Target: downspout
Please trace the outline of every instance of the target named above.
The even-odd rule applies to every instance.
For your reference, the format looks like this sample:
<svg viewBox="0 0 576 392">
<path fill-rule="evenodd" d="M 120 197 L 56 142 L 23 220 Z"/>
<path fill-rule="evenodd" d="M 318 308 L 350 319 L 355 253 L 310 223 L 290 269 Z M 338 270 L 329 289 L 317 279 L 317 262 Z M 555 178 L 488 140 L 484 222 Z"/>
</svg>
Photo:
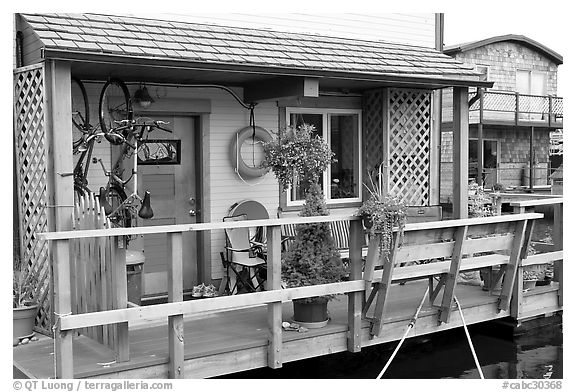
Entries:
<svg viewBox="0 0 576 392">
<path fill-rule="evenodd" d="M 436 135 L 435 142 L 435 146 L 437 159 L 435 171 L 436 170 L 437 191 L 435 195 L 431 195 L 431 201 L 435 202 L 434 204 L 440 204 L 441 185 L 441 147 L 442 139 L 441 135 L 442 119 L 442 90 L 433 90 L 433 106 L 435 109 L 433 112 L 433 122 L 435 125 L 433 131 Z M 444 41 L 444 13 L 435 13 L 435 49 L 443 53 Z"/>
</svg>

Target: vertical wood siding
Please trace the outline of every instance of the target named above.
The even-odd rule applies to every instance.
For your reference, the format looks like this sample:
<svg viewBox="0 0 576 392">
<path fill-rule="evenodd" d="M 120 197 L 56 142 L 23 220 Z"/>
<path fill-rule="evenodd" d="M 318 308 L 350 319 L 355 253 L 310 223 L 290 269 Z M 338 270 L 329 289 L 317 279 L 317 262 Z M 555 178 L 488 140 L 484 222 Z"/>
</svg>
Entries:
<svg viewBox="0 0 576 392">
<path fill-rule="evenodd" d="M 197 14 L 193 15 L 173 14 L 162 14 L 154 16 L 162 19 L 201 23 L 244 27 L 323 35 L 357 39 L 378 40 L 428 47 L 434 47 L 435 27 L 434 13 L 417 13 L 407 14 L 393 13 L 387 14 L 335 13 L 315 14 L 293 13 L 254 14 L 240 13 L 221 13 L 219 14 Z M 151 15 L 139 15 L 150 19 Z"/>
</svg>

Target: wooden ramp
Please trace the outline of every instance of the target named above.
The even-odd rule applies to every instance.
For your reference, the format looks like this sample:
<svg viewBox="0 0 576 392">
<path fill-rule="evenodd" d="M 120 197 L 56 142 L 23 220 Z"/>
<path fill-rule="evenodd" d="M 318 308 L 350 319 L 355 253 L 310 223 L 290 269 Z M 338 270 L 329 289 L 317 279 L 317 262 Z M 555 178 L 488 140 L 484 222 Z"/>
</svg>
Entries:
<svg viewBox="0 0 576 392">
<path fill-rule="evenodd" d="M 184 362 L 183 377 L 188 378 L 205 378 L 268 366 L 267 358 L 268 336 L 266 305 L 185 318 L 184 329 Z M 114 364 L 115 354 L 113 350 L 85 336 L 74 337 L 74 378 L 164 378 L 168 376 L 169 361 L 167 323 L 146 328 L 145 324 L 130 327 L 130 361 Z M 285 331 L 282 335 L 283 363 L 347 350 L 347 298 L 339 295 L 329 306 L 331 321 L 327 327 L 302 333 Z M 379 337 L 370 337 L 370 323 L 363 320 L 361 328 L 361 347 L 399 340 L 403 334 L 427 286 L 427 281 L 417 281 L 399 285 L 393 284 L 389 292 L 389 302 Z M 14 367 L 30 378 L 54 378 L 54 347 L 52 338 L 43 337 L 39 341 L 14 348 L 13 355 Z M 467 322 L 471 324 L 510 316 L 509 311 L 498 311 L 497 302 L 499 296 L 491 295 L 477 286 L 458 285 L 455 289 Z M 557 300 L 557 284 L 540 287 L 524 294 L 524 311 L 528 314 L 544 314 L 560 310 Z M 461 326 L 460 317 L 454 313 L 450 323 L 438 325 L 438 310 L 425 304 L 417 323 L 408 337 L 418 336 Z M 282 307 L 282 320 L 289 321 L 292 315 L 292 303 L 284 303 Z"/>
</svg>

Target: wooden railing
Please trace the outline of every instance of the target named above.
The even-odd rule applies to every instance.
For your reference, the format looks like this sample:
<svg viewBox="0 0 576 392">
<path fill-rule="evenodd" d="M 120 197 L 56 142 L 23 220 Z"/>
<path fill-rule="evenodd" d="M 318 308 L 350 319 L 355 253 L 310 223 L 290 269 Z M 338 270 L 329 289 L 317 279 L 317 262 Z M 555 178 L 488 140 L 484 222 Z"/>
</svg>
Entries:
<svg viewBox="0 0 576 392">
<path fill-rule="evenodd" d="M 475 99 L 476 93 L 470 93 L 469 98 L 475 100 L 469 108 L 471 112 L 478 111 L 480 119 L 504 119 L 514 121 L 516 125 L 523 121 L 535 121 L 546 122 L 549 127 L 557 126 L 563 122 L 563 98 L 554 96 L 545 96 L 521 94 L 517 92 L 509 92 L 491 91 L 482 93 Z"/>
<path fill-rule="evenodd" d="M 516 214 L 521 214 L 534 211 L 536 207 L 549 206 L 553 206 L 554 211 L 553 214 L 552 240 L 552 251 L 528 256 L 521 265 L 519 272 L 521 276 L 524 267 L 554 263 L 553 281 L 558 282 L 559 286 L 558 295 L 558 302 L 559 306 L 563 306 L 563 197 L 550 197 L 542 197 L 525 200 L 512 201 L 510 204 Z M 516 294 L 521 301 L 523 293 L 521 289 Z"/>
<path fill-rule="evenodd" d="M 57 321 L 56 326 L 56 376 L 60 378 L 72 378 L 74 360 L 72 342 L 74 330 L 96 326 L 116 324 L 117 329 L 116 340 L 117 362 L 129 360 L 128 339 L 128 322 L 158 318 L 168 318 L 169 376 L 173 378 L 183 378 L 184 358 L 184 315 L 261 305 L 267 305 L 269 335 L 268 354 L 268 366 L 273 368 L 282 367 L 282 302 L 298 299 L 333 294 L 348 294 L 348 325 L 347 344 L 349 352 L 359 352 L 362 344 L 360 335 L 365 291 L 374 284 L 372 274 L 362 274 L 362 247 L 364 232 L 360 219 L 354 216 L 339 216 L 306 217 L 192 224 L 59 232 L 41 234 L 42 238 L 50 241 L 53 252 L 54 288 Z M 129 308 L 125 305 L 118 309 L 80 314 L 72 314 L 69 241 L 85 238 L 97 238 L 110 237 L 113 244 L 121 245 L 123 236 L 156 234 L 165 233 L 168 237 L 169 250 L 168 267 L 168 303 L 155 305 Z M 210 298 L 197 301 L 183 301 L 182 271 L 183 267 L 182 233 L 256 226 L 267 227 L 267 291 L 239 295 Z M 281 225 L 303 223 L 350 221 L 350 239 L 349 243 L 350 273 L 349 281 L 295 288 L 282 289 L 280 280 L 281 260 Z M 405 232 L 421 231 L 431 233 L 437 228 L 443 237 L 447 230 L 452 233 L 466 232 L 469 227 L 497 227 L 508 222 L 525 228 L 528 221 L 541 218 L 542 214 L 521 214 L 504 216 L 411 224 L 406 225 Z M 439 262 L 437 268 L 431 271 L 429 265 L 411 266 L 411 277 L 421 279 L 447 273 Z M 125 272 L 125 260 L 118 256 L 114 269 L 121 277 Z M 450 277 L 460 270 L 461 253 L 454 259 L 459 263 L 449 266 Z M 467 265 L 467 269 L 482 268 L 492 264 L 485 261 L 481 266 Z M 124 286 L 116 289 L 125 291 L 126 280 L 119 279 Z M 120 303 L 128 303 L 125 294 L 120 297 Z M 383 274 L 392 282 L 392 274 Z M 471 249 L 459 247 L 460 253 Z M 423 269 L 418 273 L 414 273 L 414 269 Z M 450 301 L 442 301 L 448 307 Z M 439 245 L 444 249 L 449 244 Z M 412 253 L 407 248 L 404 252 Z M 389 287 L 389 282 L 382 287 Z M 480 241 L 483 245 L 489 242 Z"/>
</svg>

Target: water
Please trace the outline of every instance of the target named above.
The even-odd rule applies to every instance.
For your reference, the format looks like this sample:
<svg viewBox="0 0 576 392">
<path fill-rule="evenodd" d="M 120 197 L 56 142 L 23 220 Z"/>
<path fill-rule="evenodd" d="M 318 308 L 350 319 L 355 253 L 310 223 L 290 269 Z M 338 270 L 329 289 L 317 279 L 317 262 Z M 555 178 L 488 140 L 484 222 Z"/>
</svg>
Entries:
<svg viewBox="0 0 576 392">
<path fill-rule="evenodd" d="M 513 336 L 511 329 L 502 327 L 492 323 L 485 323 L 468 326 L 485 379 L 563 379 L 562 329 L 561 320 L 554 318 L 554 324 L 532 329 L 520 336 Z M 398 379 L 478 379 L 479 377 L 463 328 L 459 328 L 423 337 L 407 339 L 383 378 Z M 360 353 L 341 353 L 284 364 L 282 368 L 276 370 L 265 368 L 225 376 L 220 378 L 261 379 L 375 379 L 382 369 L 395 348 L 396 343 L 363 348 Z"/>
</svg>

